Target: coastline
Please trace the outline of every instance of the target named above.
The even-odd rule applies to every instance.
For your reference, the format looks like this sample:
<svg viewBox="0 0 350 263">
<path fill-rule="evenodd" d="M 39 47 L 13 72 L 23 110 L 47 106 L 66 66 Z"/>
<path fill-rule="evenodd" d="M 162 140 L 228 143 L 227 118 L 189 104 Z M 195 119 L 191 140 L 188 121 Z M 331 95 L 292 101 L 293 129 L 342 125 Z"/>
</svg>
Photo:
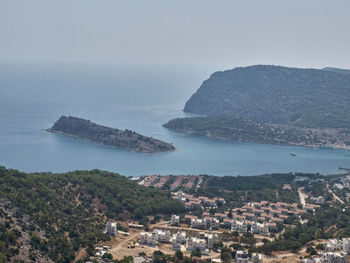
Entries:
<svg viewBox="0 0 350 263">
<path fill-rule="evenodd" d="M 338 143 L 332 144 L 325 144 L 321 145 L 317 144 L 308 144 L 288 143 L 266 143 L 258 141 L 235 140 L 231 140 L 227 138 L 220 137 L 214 136 L 209 136 L 194 134 L 196 133 L 178 131 L 173 129 L 167 128 L 171 131 L 176 133 L 199 137 L 211 139 L 223 141 L 238 142 L 242 142 L 253 143 L 269 145 L 290 146 L 294 146 L 312 148 L 317 149 L 322 148 L 326 148 L 344 150 L 350 151 L 350 146 L 342 145 Z"/>
<path fill-rule="evenodd" d="M 113 148 L 118 149 L 136 152 L 139 153 L 148 154 L 163 153 L 167 152 L 171 152 L 180 151 L 175 147 L 174 146 L 174 150 L 160 151 L 145 151 L 139 150 L 132 148 L 124 147 L 120 147 L 109 144 L 104 143 L 96 140 L 93 140 L 86 138 L 74 135 L 67 133 L 62 132 L 54 130 L 49 128 L 50 129 L 46 129 L 46 131 L 52 133 L 73 138 L 81 140 L 88 142 L 97 144 Z"/>
</svg>

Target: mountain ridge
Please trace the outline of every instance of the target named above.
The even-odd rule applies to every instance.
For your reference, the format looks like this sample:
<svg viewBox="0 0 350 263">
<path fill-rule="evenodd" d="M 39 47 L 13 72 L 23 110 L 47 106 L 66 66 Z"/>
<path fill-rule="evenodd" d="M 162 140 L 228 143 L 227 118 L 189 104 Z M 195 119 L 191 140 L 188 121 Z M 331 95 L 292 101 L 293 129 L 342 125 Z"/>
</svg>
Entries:
<svg viewBox="0 0 350 263">
<path fill-rule="evenodd" d="M 235 114 L 262 123 L 270 123 L 285 124 L 305 127 L 340 128 L 350 128 L 350 115 L 346 113 L 350 111 L 350 75 L 328 70 L 291 68 L 282 66 L 264 65 L 256 65 L 247 67 L 239 67 L 229 70 L 215 72 L 207 79 L 185 104 L 184 111 L 205 115 L 228 115 Z"/>
</svg>

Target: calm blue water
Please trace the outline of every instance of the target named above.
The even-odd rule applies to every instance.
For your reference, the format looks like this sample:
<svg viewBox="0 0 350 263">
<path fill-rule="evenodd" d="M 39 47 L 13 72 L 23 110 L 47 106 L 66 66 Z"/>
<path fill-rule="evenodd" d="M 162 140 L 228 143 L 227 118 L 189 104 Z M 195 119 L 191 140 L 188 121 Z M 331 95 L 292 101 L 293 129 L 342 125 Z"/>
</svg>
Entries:
<svg viewBox="0 0 350 263">
<path fill-rule="evenodd" d="M 337 172 L 338 166 L 350 166 L 350 152 L 345 150 L 317 149 L 220 141 L 178 134 L 169 131 L 161 126 L 171 118 L 187 116 L 181 111 L 185 102 L 214 69 L 199 69 L 162 66 L 140 66 L 58 65 L 54 66 L 34 65 L 2 65 L 0 67 L 0 165 L 25 171 L 46 171 L 61 172 L 79 169 L 92 169 L 97 168 L 117 172 L 127 176 L 132 176 L 157 173 L 162 174 L 197 174 L 201 173 L 219 175 L 250 175 L 274 172 L 319 172 L 325 174 Z M 52 125 L 62 115 L 69 115 L 86 118 L 103 125 L 120 128 L 127 128 L 174 144 L 181 151 L 167 153 L 143 154 L 111 148 L 71 138 L 49 133 L 44 130 Z M 295 152 L 298 157 L 292 158 L 289 152 Z"/>
</svg>

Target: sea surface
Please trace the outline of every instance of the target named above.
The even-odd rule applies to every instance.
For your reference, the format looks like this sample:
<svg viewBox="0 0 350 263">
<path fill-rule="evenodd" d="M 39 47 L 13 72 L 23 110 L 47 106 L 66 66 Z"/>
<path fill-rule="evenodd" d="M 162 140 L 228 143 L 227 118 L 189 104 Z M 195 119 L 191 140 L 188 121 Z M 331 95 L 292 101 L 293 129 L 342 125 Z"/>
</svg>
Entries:
<svg viewBox="0 0 350 263">
<path fill-rule="evenodd" d="M 319 149 L 224 141 L 191 136 L 174 133 L 162 127 L 162 124 L 175 117 L 192 116 L 181 111 L 186 101 L 215 69 L 165 65 L 69 64 L 29 64 L 1 63 L 0 68 L 0 165 L 28 172 L 38 172 L 43 171 L 62 172 L 80 169 L 102 169 L 120 173 L 126 176 L 135 176 L 149 174 L 200 174 L 223 175 L 249 175 L 284 172 L 317 172 L 323 174 L 337 173 L 339 166 L 350 167 L 350 152 L 345 150 Z M 128 129 L 172 143 L 178 148 L 178 152 L 146 154 L 117 149 L 51 133 L 46 131 L 62 114 L 85 118 L 102 125 L 123 129 Z M 290 152 L 295 152 L 297 157 L 291 157 Z"/>
</svg>

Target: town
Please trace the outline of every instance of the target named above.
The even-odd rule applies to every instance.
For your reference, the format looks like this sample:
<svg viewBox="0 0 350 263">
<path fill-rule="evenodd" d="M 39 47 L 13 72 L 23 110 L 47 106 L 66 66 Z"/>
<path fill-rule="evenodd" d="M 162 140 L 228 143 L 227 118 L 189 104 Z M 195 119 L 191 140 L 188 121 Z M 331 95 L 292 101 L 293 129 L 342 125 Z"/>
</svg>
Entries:
<svg viewBox="0 0 350 263">
<path fill-rule="evenodd" d="M 200 188 L 204 181 L 203 176 L 162 176 L 154 175 L 149 177 L 131 178 L 144 186 L 162 189 L 166 187 L 171 194 L 171 198 L 182 203 L 187 212 L 180 215 L 173 214 L 170 218 L 157 221 L 151 219 L 147 226 L 130 221 L 127 226 L 129 232 L 117 230 L 117 222 L 108 222 L 106 228 L 106 232 L 115 238 L 113 242 L 108 243 L 106 253 L 110 253 L 115 258 L 121 259 L 125 256 L 133 256 L 135 262 L 151 262 L 153 253 L 157 251 L 167 254 L 173 254 L 179 251 L 185 256 L 191 257 L 196 256 L 202 261 L 209 262 L 235 262 L 240 263 L 257 262 L 304 262 L 308 263 L 319 262 L 348 262 L 350 251 L 350 238 L 330 239 L 320 239 L 315 242 L 311 242 L 308 247 L 292 254 L 280 252 L 268 255 L 251 251 L 249 246 L 244 245 L 249 243 L 249 239 L 254 240 L 254 244 L 258 247 L 268 241 L 272 241 L 284 232 L 286 227 L 290 227 L 291 217 L 301 224 L 307 224 L 308 220 L 304 218 L 314 214 L 327 200 L 322 196 L 309 196 L 304 192 L 304 187 L 299 187 L 297 191 L 299 202 L 276 202 L 264 200 L 244 203 L 242 207 L 231 207 L 223 197 L 211 197 L 199 195 L 196 190 Z M 222 251 L 228 248 L 234 250 L 234 257 L 228 261 L 223 258 Z M 332 186 L 338 189 L 348 185 L 350 180 L 343 178 Z M 281 187 L 283 191 L 291 191 L 293 186 L 284 183 Z M 303 177 L 298 177 L 295 181 L 300 182 L 309 181 Z M 97 258 L 102 259 L 101 248 L 96 254 Z M 320 253 L 314 253 L 316 247 Z"/>
</svg>

